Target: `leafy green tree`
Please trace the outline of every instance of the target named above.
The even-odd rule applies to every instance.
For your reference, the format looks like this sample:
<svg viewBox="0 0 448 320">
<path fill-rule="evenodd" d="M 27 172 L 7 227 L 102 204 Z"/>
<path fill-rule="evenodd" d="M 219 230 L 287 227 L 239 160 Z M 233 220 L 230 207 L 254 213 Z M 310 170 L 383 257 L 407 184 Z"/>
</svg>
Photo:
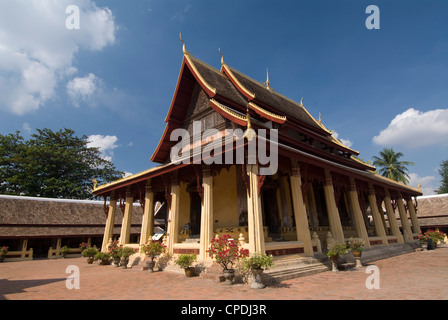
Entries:
<svg viewBox="0 0 448 320">
<path fill-rule="evenodd" d="M 442 179 L 441 184 L 438 191 L 439 194 L 448 193 L 448 160 L 444 160 L 446 161 L 442 161 L 441 165 L 438 171 L 441 176 Z"/>
<path fill-rule="evenodd" d="M 87 136 L 80 138 L 76 136 L 74 131 L 66 128 L 55 133 L 49 129 L 37 129 L 37 134 L 33 134 L 29 140 L 24 140 L 19 131 L 14 134 L 0 135 L 0 193 L 7 194 L 57 198 L 87 199 L 92 197 L 91 191 L 93 186 L 92 179 L 96 179 L 100 185 L 120 178 L 124 175 L 114 167 L 113 163 L 102 158 L 98 148 L 88 147 Z"/>
<path fill-rule="evenodd" d="M 407 166 L 414 165 L 414 163 L 409 161 L 398 161 L 404 155 L 400 152 L 396 152 L 391 148 L 385 148 L 379 153 L 380 157 L 374 156 L 373 159 L 373 165 L 379 169 L 379 174 L 390 179 L 408 184 L 408 178 L 410 178 L 407 172 L 409 171 Z"/>
</svg>

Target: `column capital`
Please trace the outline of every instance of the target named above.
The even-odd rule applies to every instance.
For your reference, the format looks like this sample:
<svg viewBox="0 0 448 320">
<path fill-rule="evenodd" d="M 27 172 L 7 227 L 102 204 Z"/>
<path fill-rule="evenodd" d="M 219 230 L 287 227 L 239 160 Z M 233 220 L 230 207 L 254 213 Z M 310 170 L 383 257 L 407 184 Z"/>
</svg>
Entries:
<svg viewBox="0 0 448 320">
<path fill-rule="evenodd" d="M 125 195 L 127 199 L 127 197 L 132 197 L 132 191 L 131 186 L 128 186 L 126 189 Z"/>
<path fill-rule="evenodd" d="M 211 175 L 211 171 L 210 166 L 203 166 L 202 169 L 202 178 L 209 178 Z"/>
<path fill-rule="evenodd" d="M 350 187 L 350 191 L 357 191 L 356 184 L 356 182 L 353 176 L 349 176 Z"/>
<path fill-rule="evenodd" d="M 325 177 L 325 185 L 333 185 L 331 172 L 330 169 L 326 168 L 324 169 Z"/>
<path fill-rule="evenodd" d="M 300 164 L 296 159 L 291 159 L 292 167 L 291 175 L 295 177 L 301 177 Z"/>
</svg>

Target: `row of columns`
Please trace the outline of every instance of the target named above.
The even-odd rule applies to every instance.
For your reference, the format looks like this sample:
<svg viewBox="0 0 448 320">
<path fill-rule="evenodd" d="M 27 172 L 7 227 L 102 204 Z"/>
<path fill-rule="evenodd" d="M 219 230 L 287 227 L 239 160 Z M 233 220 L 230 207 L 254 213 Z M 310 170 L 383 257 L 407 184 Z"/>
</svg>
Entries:
<svg viewBox="0 0 448 320">
<path fill-rule="evenodd" d="M 140 240 L 140 244 L 145 244 L 148 240 L 154 234 L 154 193 L 151 188 L 150 180 L 148 180 L 145 190 L 144 209 L 142 221 Z M 134 200 L 129 190 L 126 194 L 124 211 L 120 235 L 120 244 L 122 245 L 130 243 L 132 213 Z M 113 239 L 113 231 L 116 213 L 117 200 L 112 193 L 110 200 L 102 245 L 101 251 L 106 252 L 109 239 Z"/>
<path fill-rule="evenodd" d="M 262 207 L 260 195 L 258 168 L 257 164 L 246 165 L 248 180 L 248 188 L 247 192 L 249 251 L 253 253 L 265 254 L 265 245 L 263 232 Z M 302 193 L 300 166 L 296 160 L 292 160 L 292 172 L 290 177 L 292 202 L 296 225 L 297 239 L 303 242 L 304 256 L 313 256 L 313 249 L 306 208 Z M 207 250 L 213 236 L 213 179 L 209 167 L 205 167 L 202 172 L 202 187 L 203 191 L 202 200 L 199 259 L 205 261 L 208 257 Z M 386 188 L 384 199 L 388 219 L 392 234 L 396 238 L 398 243 L 413 241 L 413 233 L 419 233 L 420 229 L 413 203 L 407 198 L 407 205 L 412 224 L 412 231 L 408 220 L 405 206 L 400 193 L 396 200 L 402 223 L 403 236 L 399 229 L 389 193 Z M 345 240 L 338 209 L 335 198 L 333 183 L 330 170 L 326 168 L 324 190 L 325 198 L 331 233 L 336 241 L 343 243 Z M 170 195 L 170 204 L 168 209 L 167 245 L 169 253 L 173 252 L 174 245 L 177 241 L 179 214 L 179 201 L 180 185 L 175 177 L 171 182 Z M 355 179 L 350 176 L 349 202 L 353 212 L 353 218 L 358 237 L 364 240 L 367 248 L 371 246 L 359 202 Z M 154 226 L 154 193 L 148 180 L 145 191 L 144 208 L 140 240 L 141 244 L 145 244 L 153 234 Z M 381 238 L 383 245 L 388 245 L 387 234 L 377 204 L 375 192 L 373 186 L 369 184 L 368 199 L 374 221 L 376 234 Z M 127 192 L 120 238 L 121 245 L 129 243 L 130 237 L 132 210 L 134 202 L 130 192 Z M 117 204 L 116 200 L 112 194 L 109 207 L 102 247 L 102 251 L 107 251 L 107 242 L 112 238 Z"/>
</svg>

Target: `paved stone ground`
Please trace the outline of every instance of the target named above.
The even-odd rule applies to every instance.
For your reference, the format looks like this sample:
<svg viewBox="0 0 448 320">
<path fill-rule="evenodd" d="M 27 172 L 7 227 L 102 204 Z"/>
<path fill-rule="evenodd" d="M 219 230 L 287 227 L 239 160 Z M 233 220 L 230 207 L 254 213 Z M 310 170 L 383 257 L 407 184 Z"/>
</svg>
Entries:
<svg viewBox="0 0 448 320">
<path fill-rule="evenodd" d="M 357 270 L 334 272 L 329 271 L 305 277 L 284 281 L 277 285 L 269 286 L 260 290 L 251 289 L 247 284 L 237 284 L 230 286 L 197 277 L 187 278 L 183 274 L 163 271 L 151 273 L 139 270 L 116 268 L 112 266 L 101 266 L 96 263 L 88 265 L 85 258 L 72 258 L 52 260 L 42 260 L 0 263 L 0 300 L 173 300 L 229 300 L 245 302 L 241 300 L 300 300 L 304 299 L 317 300 L 409 300 L 413 299 L 424 300 L 448 300 L 448 243 L 434 250 L 410 253 L 373 262 Z M 66 280 L 72 273 L 65 270 L 70 264 L 79 267 L 79 289 L 67 289 Z M 375 275 L 379 275 L 379 289 L 368 289 L 365 283 Z M 368 266 L 377 266 L 377 273 L 366 273 Z"/>
</svg>

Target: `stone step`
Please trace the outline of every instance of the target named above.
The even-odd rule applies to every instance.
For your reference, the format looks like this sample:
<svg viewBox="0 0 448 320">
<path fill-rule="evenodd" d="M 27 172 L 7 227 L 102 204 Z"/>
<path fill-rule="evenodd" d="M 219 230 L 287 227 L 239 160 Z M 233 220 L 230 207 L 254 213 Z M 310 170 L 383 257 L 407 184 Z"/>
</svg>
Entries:
<svg viewBox="0 0 448 320">
<path fill-rule="evenodd" d="M 330 265 L 327 258 L 321 257 L 303 257 L 299 255 L 287 255 L 289 256 L 278 257 L 274 258 L 274 267 L 265 271 L 263 277 L 266 284 L 274 284 L 282 281 L 310 275 L 331 270 L 330 269 Z"/>
<path fill-rule="evenodd" d="M 322 272 L 325 272 L 330 270 L 328 266 L 317 264 L 318 265 L 313 265 L 306 267 L 294 268 L 281 270 L 272 272 L 268 270 L 263 273 L 263 280 L 265 284 L 277 284 L 282 281 L 287 280 L 303 277 Z"/>
</svg>

